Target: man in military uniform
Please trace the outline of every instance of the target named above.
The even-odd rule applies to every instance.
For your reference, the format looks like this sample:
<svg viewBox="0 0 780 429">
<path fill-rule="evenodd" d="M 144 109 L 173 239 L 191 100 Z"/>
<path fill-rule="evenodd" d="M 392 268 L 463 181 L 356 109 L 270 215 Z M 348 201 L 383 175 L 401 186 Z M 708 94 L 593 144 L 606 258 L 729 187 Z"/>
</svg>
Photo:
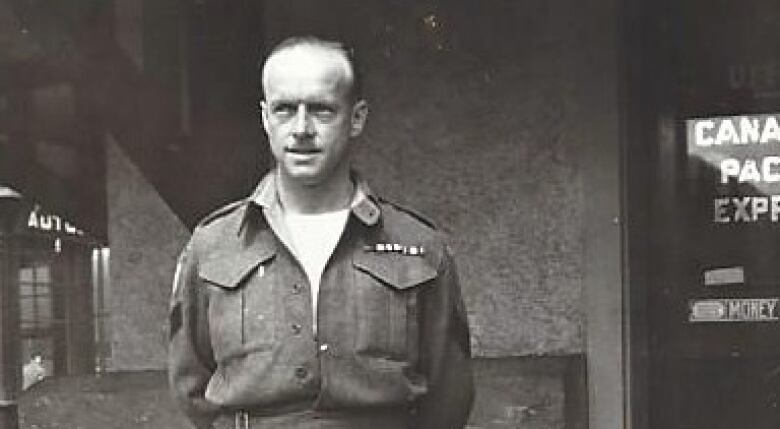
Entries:
<svg viewBox="0 0 780 429">
<path fill-rule="evenodd" d="M 369 110 L 360 92 L 360 77 L 351 52 L 338 43 L 307 37 L 285 40 L 270 53 L 262 70 L 262 120 L 276 164 L 249 197 L 216 211 L 199 223 L 178 264 L 172 297 L 169 366 L 170 386 L 186 415 L 199 428 L 339 428 L 368 429 L 431 428 L 463 428 L 473 400 L 468 325 L 454 264 L 441 233 L 419 215 L 378 198 L 351 167 L 351 155 Z"/>
</svg>

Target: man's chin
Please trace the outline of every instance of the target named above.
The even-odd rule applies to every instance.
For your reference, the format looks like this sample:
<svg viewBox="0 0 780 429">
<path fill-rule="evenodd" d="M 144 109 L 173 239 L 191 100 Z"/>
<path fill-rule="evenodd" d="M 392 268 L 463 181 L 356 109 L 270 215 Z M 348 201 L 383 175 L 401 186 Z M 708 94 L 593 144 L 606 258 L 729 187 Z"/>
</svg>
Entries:
<svg viewBox="0 0 780 429">
<path fill-rule="evenodd" d="M 315 186 L 324 181 L 323 173 L 316 169 L 302 168 L 294 168 L 292 169 L 287 169 L 285 172 L 288 179 L 299 184 L 309 186 Z"/>
</svg>

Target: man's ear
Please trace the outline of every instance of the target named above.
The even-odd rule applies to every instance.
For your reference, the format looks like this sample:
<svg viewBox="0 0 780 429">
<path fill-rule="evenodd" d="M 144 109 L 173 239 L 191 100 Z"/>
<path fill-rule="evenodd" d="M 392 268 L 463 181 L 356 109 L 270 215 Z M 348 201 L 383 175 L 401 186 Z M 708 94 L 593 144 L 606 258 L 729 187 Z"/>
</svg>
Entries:
<svg viewBox="0 0 780 429">
<path fill-rule="evenodd" d="M 259 103 L 259 114 L 260 114 L 264 130 L 268 133 L 268 108 L 267 103 L 263 100 L 262 99 Z"/>
<path fill-rule="evenodd" d="M 369 111 L 369 107 L 367 101 L 360 99 L 353 105 L 351 118 L 350 137 L 356 137 L 361 134 L 367 118 Z"/>
</svg>

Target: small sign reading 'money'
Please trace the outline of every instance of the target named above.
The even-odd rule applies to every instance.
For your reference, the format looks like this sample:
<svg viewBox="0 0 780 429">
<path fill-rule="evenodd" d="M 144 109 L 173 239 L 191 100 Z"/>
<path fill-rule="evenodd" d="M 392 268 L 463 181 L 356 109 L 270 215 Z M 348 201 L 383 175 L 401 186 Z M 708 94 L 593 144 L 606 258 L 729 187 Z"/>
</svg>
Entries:
<svg viewBox="0 0 780 429">
<path fill-rule="evenodd" d="M 691 300 L 690 307 L 689 322 L 774 322 L 780 320 L 780 315 L 778 315 L 778 304 L 780 298 L 720 298 L 714 299 Z"/>
</svg>

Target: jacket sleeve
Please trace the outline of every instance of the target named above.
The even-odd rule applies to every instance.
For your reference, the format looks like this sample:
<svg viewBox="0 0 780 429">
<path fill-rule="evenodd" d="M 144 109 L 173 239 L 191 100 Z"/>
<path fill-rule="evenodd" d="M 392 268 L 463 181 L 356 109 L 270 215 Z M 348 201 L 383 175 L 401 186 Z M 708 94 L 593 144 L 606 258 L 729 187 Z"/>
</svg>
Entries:
<svg viewBox="0 0 780 429">
<path fill-rule="evenodd" d="M 421 303 L 420 364 L 427 380 L 427 392 L 418 403 L 416 428 L 451 429 L 464 427 L 470 413 L 474 397 L 474 387 L 470 360 L 471 356 L 468 325 L 455 266 L 450 253 L 445 251 L 440 268 L 440 272 L 435 285 L 424 292 Z"/>
<path fill-rule="evenodd" d="M 168 363 L 168 374 L 170 390 L 184 413 L 195 426 L 200 429 L 209 428 L 218 411 L 217 407 L 206 400 L 204 394 L 208 383 L 216 367 L 210 343 L 207 316 L 208 303 L 204 288 L 200 284 L 197 266 L 197 258 L 190 243 L 181 254 L 174 277 L 170 308 L 170 321 Z"/>
</svg>

